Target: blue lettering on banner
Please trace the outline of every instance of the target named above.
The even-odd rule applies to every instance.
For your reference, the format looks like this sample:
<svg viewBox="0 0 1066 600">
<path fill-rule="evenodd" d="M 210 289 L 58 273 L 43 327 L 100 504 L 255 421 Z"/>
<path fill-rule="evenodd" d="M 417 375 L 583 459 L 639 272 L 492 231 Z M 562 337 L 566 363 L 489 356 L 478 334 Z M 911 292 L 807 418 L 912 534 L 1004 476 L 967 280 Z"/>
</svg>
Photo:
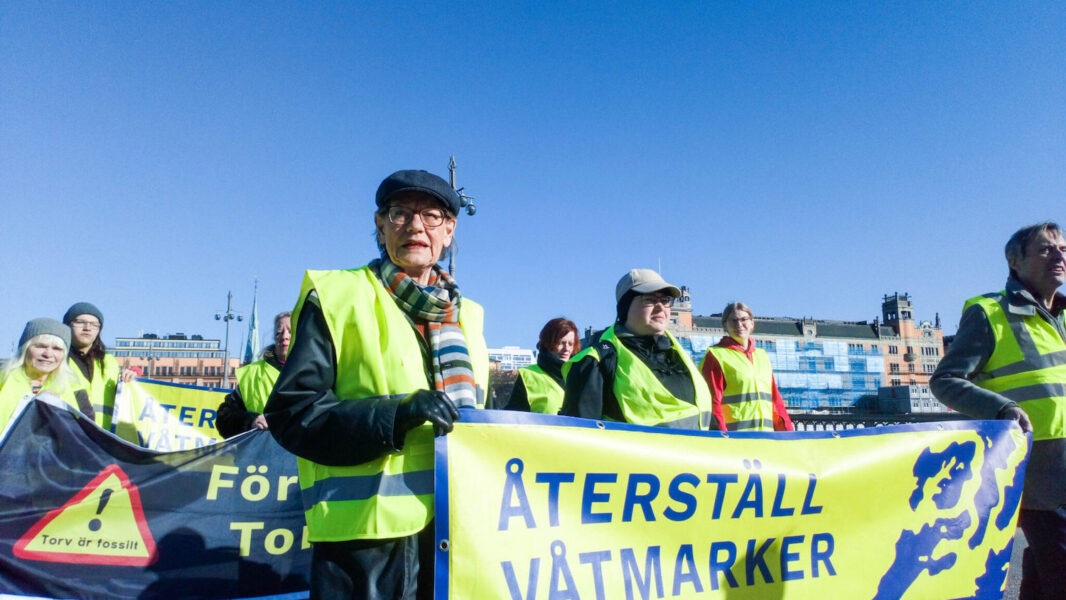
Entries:
<svg viewBox="0 0 1066 600">
<path fill-rule="evenodd" d="M 710 541 L 705 583 L 695 557 L 696 545 L 686 542 L 679 546 L 674 557 L 672 570 L 663 571 L 663 549 L 661 545 L 651 545 L 643 549 L 629 547 L 617 549 L 619 560 L 614 563 L 612 550 L 589 551 L 578 554 L 578 562 L 592 577 L 596 600 L 605 600 L 608 582 L 620 583 L 625 590 L 626 598 L 662 598 L 667 588 L 665 578 L 670 577 L 669 588 L 674 597 L 686 592 L 701 593 L 707 588 L 714 592 L 726 584 L 729 588 L 752 587 L 773 583 L 837 575 L 831 559 L 836 545 L 832 534 L 825 532 L 810 536 L 796 535 L 782 538 L 748 539 L 744 541 L 744 555 L 738 554 L 738 544 L 728 540 Z M 552 565 L 547 582 L 549 600 L 578 599 L 579 595 L 563 541 L 554 540 L 547 551 Z M 512 600 L 535 600 L 540 586 L 542 557 L 532 557 L 523 582 L 511 561 L 500 561 L 502 575 Z M 772 548 L 779 543 L 780 549 L 778 560 L 771 560 Z M 809 572 L 803 568 L 809 558 Z M 742 569 L 744 576 L 742 582 L 738 576 Z"/>
</svg>

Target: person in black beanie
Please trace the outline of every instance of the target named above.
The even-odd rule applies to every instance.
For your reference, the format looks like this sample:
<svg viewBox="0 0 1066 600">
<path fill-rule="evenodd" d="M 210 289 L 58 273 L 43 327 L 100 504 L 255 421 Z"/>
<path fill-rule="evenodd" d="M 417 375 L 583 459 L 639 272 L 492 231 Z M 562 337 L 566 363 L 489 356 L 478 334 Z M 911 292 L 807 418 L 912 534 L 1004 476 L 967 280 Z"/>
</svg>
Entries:
<svg viewBox="0 0 1066 600">
<path fill-rule="evenodd" d="M 615 324 L 605 330 L 596 342 L 575 356 L 563 366 L 565 393 L 560 415 L 619 421 L 643 425 L 690 429 L 709 429 L 713 405 L 705 381 L 685 351 L 666 329 L 674 300 L 681 295 L 680 288 L 667 283 L 656 271 L 648 269 L 632 269 L 616 285 L 617 316 Z"/>
<path fill-rule="evenodd" d="M 70 327 L 72 335 L 69 361 L 75 376 L 74 389 L 86 390 L 94 411 L 94 421 L 104 429 L 111 429 L 115 398 L 119 379 L 128 382 L 135 378 L 135 373 L 128 369 L 122 373 L 118 363 L 113 356 L 106 354 L 106 348 L 101 339 L 101 333 L 104 320 L 102 312 L 94 305 L 88 302 L 77 302 L 70 307 L 63 316 L 63 323 Z"/>
</svg>

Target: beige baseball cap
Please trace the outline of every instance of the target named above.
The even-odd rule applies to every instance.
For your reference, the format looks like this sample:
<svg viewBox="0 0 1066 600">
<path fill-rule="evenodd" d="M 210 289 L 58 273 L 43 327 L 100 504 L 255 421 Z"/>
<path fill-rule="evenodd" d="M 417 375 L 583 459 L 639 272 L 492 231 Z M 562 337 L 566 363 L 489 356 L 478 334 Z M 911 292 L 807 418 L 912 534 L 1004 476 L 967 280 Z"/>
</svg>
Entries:
<svg viewBox="0 0 1066 600">
<path fill-rule="evenodd" d="M 641 294 L 661 291 L 675 298 L 681 297 L 681 292 L 678 287 L 666 282 L 657 272 L 651 269 L 633 269 L 621 278 L 616 286 L 616 302 L 620 301 L 625 294 L 631 290 Z"/>
</svg>

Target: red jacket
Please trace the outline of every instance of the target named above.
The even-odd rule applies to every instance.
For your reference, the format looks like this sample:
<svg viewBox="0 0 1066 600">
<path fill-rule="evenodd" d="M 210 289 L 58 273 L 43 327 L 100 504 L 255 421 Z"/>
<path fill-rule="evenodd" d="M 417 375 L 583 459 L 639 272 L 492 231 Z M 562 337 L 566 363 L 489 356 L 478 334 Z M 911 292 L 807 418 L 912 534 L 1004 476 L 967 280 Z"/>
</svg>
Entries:
<svg viewBox="0 0 1066 600">
<path fill-rule="evenodd" d="M 721 402 L 727 385 L 721 366 L 712 353 L 708 352 L 703 362 L 702 373 L 708 385 L 712 396 L 713 406 L 712 410 L 716 426 L 721 430 L 725 430 L 724 425 L 725 421 Z M 786 410 L 785 404 L 776 384 L 776 380 L 772 379 L 772 388 L 773 419 L 775 431 L 793 431 L 794 427 Z M 750 362 L 754 362 L 753 356 L 755 348 L 754 341 L 749 338 L 747 348 L 742 347 L 735 339 L 727 335 L 722 338 L 716 346 L 735 350 L 744 353 Z"/>
</svg>

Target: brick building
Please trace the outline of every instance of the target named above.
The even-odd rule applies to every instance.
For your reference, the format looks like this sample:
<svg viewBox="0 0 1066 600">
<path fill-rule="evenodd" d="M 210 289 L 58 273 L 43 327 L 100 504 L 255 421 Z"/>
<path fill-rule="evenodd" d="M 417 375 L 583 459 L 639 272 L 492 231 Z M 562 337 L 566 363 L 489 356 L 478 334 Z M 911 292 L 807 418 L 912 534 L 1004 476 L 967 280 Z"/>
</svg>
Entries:
<svg viewBox="0 0 1066 600">
<path fill-rule="evenodd" d="M 200 335 L 187 336 L 182 333 L 160 336 L 153 334 L 145 334 L 139 337 L 118 337 L 113 348 L 108 349 L 122 367 L 138 370 L 147 378 L 162 381 L 206 387 L 223 387 L 225 354 L 219 339 L 205 339 Z M 235 369 L 240 366 L 240 358 L 232 355 L 229 359 L 228 387 L 233 387 Z"/>
</svg>

